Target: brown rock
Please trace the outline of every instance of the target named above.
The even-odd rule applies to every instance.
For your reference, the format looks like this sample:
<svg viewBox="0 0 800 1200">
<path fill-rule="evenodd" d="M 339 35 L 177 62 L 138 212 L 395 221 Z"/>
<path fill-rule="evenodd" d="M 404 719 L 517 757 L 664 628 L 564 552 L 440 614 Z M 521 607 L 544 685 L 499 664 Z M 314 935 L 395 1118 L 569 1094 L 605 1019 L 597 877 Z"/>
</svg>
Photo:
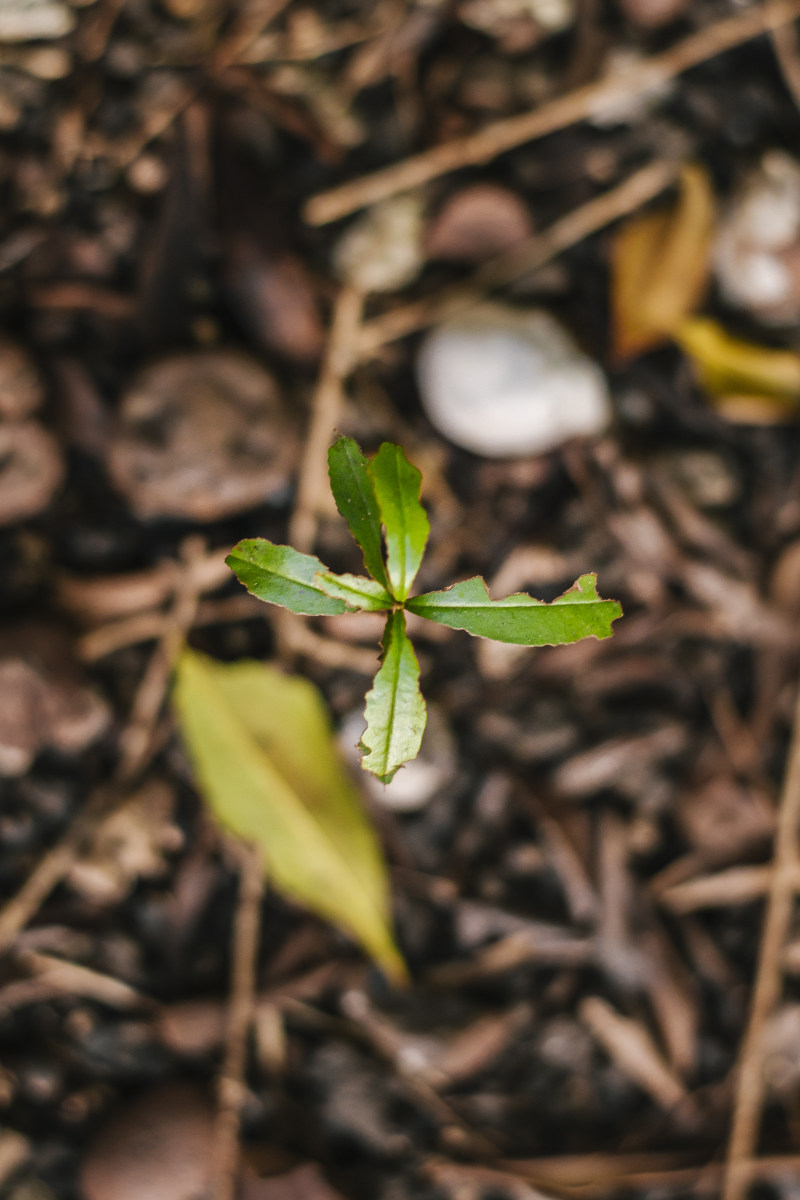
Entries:
<svg viewBox="0 0 800 1200">
<path fill-rule="evenodd" d="M 456 193 L 448 199 L 428 227 L 426 238 L 427 254 L 432 258 L 466 262 L 477 262 L 509 249 L 531 235 L 532 225 L 527 209 L 519 197 L 505 188 L 488 183 L 472 185 Z"/>
<path fill-rule="evenodd" d="M 88 1149 L 80 1170 L 80 1193 L 83 1200 L 206 1200 L 211 1193 L 214 1111 L 204 1094 L 188 1084 L 168 1084 L 139 1097 L 115 1116 Z"/>
<path fill-rule="evenodd" d="M 725 301 L 748 311 L 765 325 L 794 325 L 800 318 L 800 161 L 782 151 L 770 150 L 763 155 L 761 162 L 743 175 L 719 221 L 714 246 L 714 267 L 721 294 Z"/>
<path fill-rule="evenodd" d="M 268 501 L 287 487 L 297 456 L 297 435 L 272 376 L 256 361 L 229 351 L 209 351 L 175 356 L 145 370 L 124 397 L 110 456 L 110 471 L 114 482 L 141 518 L 172 516 L 210 522 Z"/>
<path fill-rule="evenodd" d="M 37 421 L 26 421 L 22 423 L 0 424 L 0 524 L 11 524 L 34 516 L 45 509 L 64 476 L 64 464 L 56 442 Z"/>
</svg>

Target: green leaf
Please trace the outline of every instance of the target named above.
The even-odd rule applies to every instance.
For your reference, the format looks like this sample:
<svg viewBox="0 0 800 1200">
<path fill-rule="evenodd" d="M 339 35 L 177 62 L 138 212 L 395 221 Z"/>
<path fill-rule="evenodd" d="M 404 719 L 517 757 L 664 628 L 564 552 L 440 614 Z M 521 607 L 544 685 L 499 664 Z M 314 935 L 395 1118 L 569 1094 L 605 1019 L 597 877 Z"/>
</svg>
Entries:
<svg viewBox="0 0 800 1200">
<path fill-rule="evenodd" d="M 401 447 L 392 443 L 383 443 L 369 465 L 369 471 L 373 482 L 383 524 L 386 544 L 389 581 L 393 595 L 399 602 L 406 599 L 421 562 L 430 529 L 427 515 L 419 500 L 421 474 L 406 458 Z"/>
<path fill-rule="evenodd" d="M 320 588 L 329 596 L 343 600 L 351 608 L 367 611 L 380 611 L 392 608 L 395 602 L 391 596 L 381 584 L 372 578 L 347 574 L 339 575 L 325 571 L 317 574 L 316 581 Z"/>
<path fill-rule="evenodd" d="M 368 461 L 353 438 L 341 437 L 328 450 L 328 463 L 331 488 L 338 509 L 363 553 L 366 568 L 372 577 L 388 589 L 388 581 L 382 553 L 381 520 L 373 482 L 368 469 Z"/>
<path fill-rule="evenodd" d="M 585 574 L 580 577 L 572 588 L 551 603 L 546 603 L 521 592 L 500 600 L 492 600 L 482 578 L 475 577 L 456 584 L 445 590 L 413 597 L 405 605 L 409 611 L 441 624 L 464 630 L 473 635 L 510 643 L 532 646 L 570 643 L 587 636 L 606 638 L 612 635 L 611 622 L 622 615 L 621 605 L 615 601 L 601 599 L 597 592 L 595 574 Z"/>
<path fill-rule="evenodd" d="M 382 664 L 375 678 L 372 690 L 367 694 L 365 712 L 367 727 L 359 746 L 364 751 L 361 767 L 372 772 L 384 782 L 388 782 L 403 763 L 415 757 L 418 752 L 426 722 L 426 706 L 419 690 L 419 666 L 413 647 L 406 634 L 404 613 L 396 610 L 388 616 L 384 632 Z"/>
<path fill-rule="evenodd" d="M 354 935 L 394 981 L 405 979 L 405 968 L 390 931 L 388 885 L 378 843 L 336 754 L 324 705 L 313 684 L 251 660 L 224 665 L 187 649 L 181 657 L 176 674 L 174 698 L 181 729 L 202 792 L 214 816 L 224 828 L 261 849 L 268 878 L 276 889 Z"/>
<path fill-rule="evenodd" d="M 258 538 L 239 541 L 225 561 L 249 592 L 262 600 L 282 606 L 299 615 L 332 615 L 344 613 L 348 610 L 344 601 L 330 596 L 319 585 L 315 577 L 328 569 L 316 557 L 303 554 L 289 546 L 277 545 L 265 539 Z"/>
</svg>

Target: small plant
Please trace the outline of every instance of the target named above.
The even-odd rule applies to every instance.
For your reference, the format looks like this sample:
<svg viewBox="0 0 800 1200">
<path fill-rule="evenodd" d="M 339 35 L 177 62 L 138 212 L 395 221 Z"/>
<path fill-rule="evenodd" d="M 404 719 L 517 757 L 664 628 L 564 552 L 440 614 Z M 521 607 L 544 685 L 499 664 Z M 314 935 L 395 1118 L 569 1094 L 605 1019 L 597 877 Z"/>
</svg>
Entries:
<svg viewBox="0 0 800 1200">
<path fill-rule="evenodd" d="M 366 700 L 362 766 L 385 782 L 418 753 L 426 721 L 425 703 L 419 689 L 419 663 L 406 631 L 406 612 L 482 637 L 527 646 L 566 644 L 587 636 L 610 637 L 612 622 L 622 614 L 619 602 L 599 598 L 594 574 L 583 574 L 567 592 L 549 604 L 522 592 L 493 601 L 482 578 L 472 577 L 440 591 L 411 596 L 411 589 L 421 563 L 429 532 L 429 522 L 419 499 L 421 475 L 397 444 L 384 443 L 369 461 L 352 438 L 340 437 L 328 451 L 330 484 L 338 509 L 363 553 L 368 576 L 332 573 L 315 557 L 261 538 L 241 540 L 225 560 L 251 594 L 301 615 L 335 615 L 357 610 L 387 612 L 380 666 Z"/>
</svg>

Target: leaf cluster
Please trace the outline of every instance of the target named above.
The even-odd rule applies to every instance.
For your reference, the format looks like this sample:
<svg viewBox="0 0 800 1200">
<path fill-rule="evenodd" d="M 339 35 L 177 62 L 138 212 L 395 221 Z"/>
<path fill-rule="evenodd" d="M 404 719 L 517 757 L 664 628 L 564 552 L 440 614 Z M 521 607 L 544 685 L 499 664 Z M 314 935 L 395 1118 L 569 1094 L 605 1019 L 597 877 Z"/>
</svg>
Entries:
<svg viewBox="0 0 800 1200">
<path fill-rule="evenodd" d="M 611 623 L 622 614 L 619 603 L 599 597 L 594 574 L 582 575 L 572 588 L 550 604 L 523 593 L 492 601 L 484 580 L 477 576 L 440 591 L 411 596 L 411 590 L 423 557 L 429 533 L 429 521 L 420 500 L 421 476 L 398 445 L 384 442 L 370 461 L 352 438 L 340 437 L 328 451 L 330 483 L 337 507 L 362 551 L 367 575 L 334 574 L 315 557 L 261 538 L 240 541 L 225 561 L 252 595 L 301 615 L 335 615 L 357 610 L 387 612 L 380 666 L 365 703 L 366 728 L 361 742 L 362 766 L 386 782 L 418 752 L 426 722 L 425 704 L 419 689 L 419 663 L 406 631 L 406 612 L 482 637 L 527 646 L 563 644 L 588 636 L 603 638 L 612 635 Z"/>
</svg>

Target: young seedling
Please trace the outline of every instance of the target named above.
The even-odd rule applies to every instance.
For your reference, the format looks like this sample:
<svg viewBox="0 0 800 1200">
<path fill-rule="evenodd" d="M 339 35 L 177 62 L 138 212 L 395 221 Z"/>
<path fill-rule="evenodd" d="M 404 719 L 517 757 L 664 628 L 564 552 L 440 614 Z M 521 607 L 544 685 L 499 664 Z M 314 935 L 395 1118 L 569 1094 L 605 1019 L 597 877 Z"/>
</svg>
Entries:
<svg viewBox="0 0 800 1200">
<path fill-rule="evenodd" d="M 362 766 L 385 782 L 418 753 L 426 721 L 425 703 L 419 689 L 419 663 L 406 631 L 406 611 L 479 637 L 528 646 L 566 644 L 588 636 L 611 637 L 613 621 L 621 615 L 620 603 L 599 597 L 594 574 L 583 574 L 567 592 L 549 604 L 522 592 L 492 601 L 482 577 L 469 578 L 444 590 L 411 596 L 411 589 L 423 556 L 430 526 L 420 498 L 421 475 L 397 444 L 384 443 L 369 461 L 352 438 L 340 437 L 329 450 L 328 461 L 331 486 L 337 507 L 362 551 L 368 576 L 334 575 L 315 557 L 260 538 L 240 541 L 226 560 L 242 584 L 259 599 L 282 606 L 299 615 L 334 615 L 354 611 L 383 611 L 387 613 L 380 666 L 366 700 Z"/>
</svg>

